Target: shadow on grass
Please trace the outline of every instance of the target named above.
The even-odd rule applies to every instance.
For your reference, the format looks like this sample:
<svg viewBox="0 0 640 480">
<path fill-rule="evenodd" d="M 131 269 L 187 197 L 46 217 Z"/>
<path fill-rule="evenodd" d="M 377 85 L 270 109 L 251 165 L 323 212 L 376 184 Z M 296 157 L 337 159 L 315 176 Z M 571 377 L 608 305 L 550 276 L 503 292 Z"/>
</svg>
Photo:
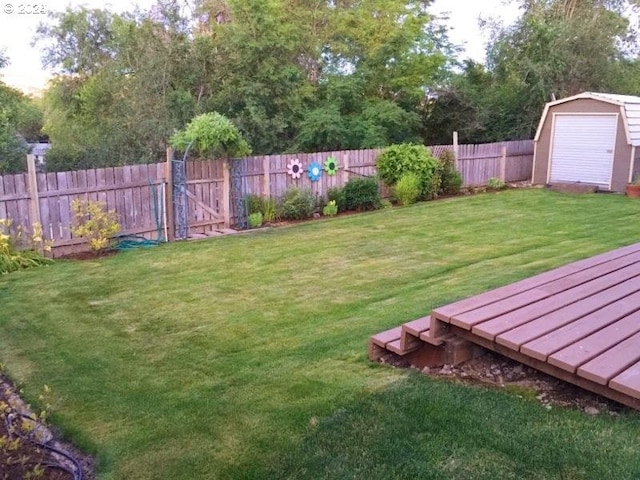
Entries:
<svg viewBox="0 0 640 480">
<path fill-rule="evenodd" d="M 334 411 L 331 416 L 310 419 L 307 433 L 295 449 L 274 460 L 270 466 L 254 470 L 253 478 L 335 479 L 340 478 L 370 479 L 459 478 L 489 479 L 516 478 L 573 479 L 609 477 L 619 479 L 640 478 L 640 440 L 637 435 L 640 419 L 637 413 L 631 412 L 615 417 L 590 417 L 579 411 L 555 408 L 548 410 L 536 402 L 528 401 L 507 393 L 428 379 L 418 374 L 408 374 L 404 380 Z"/>
</svg>

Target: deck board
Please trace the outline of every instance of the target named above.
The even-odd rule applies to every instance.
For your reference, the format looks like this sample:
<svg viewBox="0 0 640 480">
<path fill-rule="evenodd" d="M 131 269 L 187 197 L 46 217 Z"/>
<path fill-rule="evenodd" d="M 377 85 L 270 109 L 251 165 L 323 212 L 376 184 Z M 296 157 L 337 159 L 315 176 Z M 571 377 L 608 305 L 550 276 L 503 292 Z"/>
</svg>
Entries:
<svg viewBox="0 0 640 480">
<path fill-rule="evenodd" d="M 640 309 L 640 291 L 625 298 L 616 299 L 610 304 L 598 309 L 587 315 L 578 318 L 564 326 L 558 329 L 559 323 L 555 323 L 553 317 L 549 319 L 549 323 L 544 325 L 544 329 L 550 329 L 547 333 L 521 346 L 521 352 L 539 360 L 546 361 L 549 356 L 592 334 L 639 309 Z"/>
<path fill-rule="evenodd" d="M 640 331 L 640 312 L 634 312 L 597 331 L 592 334 L 549 356 L 548 362 L 553 365 L 571 372 L 575 372 L 578 367 L 598 356 L 617 345 L 629 337 Z"/>
<path fill-rule="evenodd" d="M 416 320 L 403 324 L 403 329 L 409 333 L 414 336 L 419 337 L 422 332 L 429 330 L 431 322 L 431 316 L 427 316 Z"/>
<path fill-rule="evenodd" d="M 488 305 L 498 300 L 524 292 L 579 271 L 588 268 L 613 260 L 626 257 L 640 252 L 640 243 L 638 243 L 569 264 L 519 281 L 493 290 L 440 307 L 431 313 L 438 319 L 449 322 L 451 318 L 462 313 Z"/>
<path fill-rule="evenodd" d="M 580 367 L 577 371 L 578 375 L 600 384 L 605 385 L 613 378 L 640 360 L 640 333 L 637 333 L 614 346 L 595 358 Z"/>
<path fill-rule="evenodd" d="M 514 322 L 503 332 L 496 333 L 495 341 L 514 349 L 520 349 L 522 345 L 559 328 L 574 320 L 592 313 L 600 307 L 614 302 L 639 291 L 640 287 L 640 277 L 635 277 L 620 284 L 614 285 L 591 295 L 583 296 L 576 292 L 576 296 L 569 295 L 568 299 L 569 303 L 558 309 L 549 309 L 550 302 L 540 308 L 525 323 L 521 317 L 519 322 Z M 514 326 L 520 322 L 521 326 Z M 568 294 L 571 290 L 563 294 Z M 482 328 L 486 324 L 481 324 Z"/>
<path fill-rule="evenodd" d="M 640 399 L 640 362 L 637 362 L 609 382 L 609 386 L 613 389 L 630 396 Z"/>
<path fill-rule="evenodd" d="M 374 335 L 371 339 L 375 344 L 383 348 L 386 348 L 387 344 L 393 341 L 399 340 L 401 336 L 402 327 L 396 327 L 394 328 Z"/>
<path fill-rule="evenodd" d="M 480 323 L 499 316 L 505 313 L 510 313 L 527 306 L 536 310 L 543 301 L 547 300 L 550 308 L 556 309 L 555 304 L 565 302 L 574 295 L 588 296 L 607 287 L 609 282 L 614 281 L 619 277 L 621 281 L 640 274 L 640 254 L 636 253 L 631 255 L 602 263 L 549 282 L 513 296 L 500 300 L 488 305 L 456 315 L 451 317 L 451 323 L 460 327 L 470 329 Z M 488 334 L 490 339 L 494 337 L 489 330 Z M 563 298 L 557 298 L 560 294 Z"/>
</svg>

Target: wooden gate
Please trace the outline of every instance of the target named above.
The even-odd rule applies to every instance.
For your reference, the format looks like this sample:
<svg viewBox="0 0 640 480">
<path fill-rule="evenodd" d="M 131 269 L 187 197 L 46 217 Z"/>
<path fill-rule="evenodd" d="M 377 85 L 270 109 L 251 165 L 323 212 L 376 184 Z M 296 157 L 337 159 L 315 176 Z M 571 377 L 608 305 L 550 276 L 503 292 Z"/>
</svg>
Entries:
<svg viewBox="0 0 640 480">
<path fill-rule="evenodd" d="M 228 165 L 226 160 L 197 160 L 193 161 L 171 160 L 172 182 L 174 225 L 175 239 L 182 239 L 204 235 L 211 236 L 228 231 L 230 224 L 229 190 L 230 186 Z M 169 151 L 169 158 L 173 157 L 173 152 Z"/>
</svg>

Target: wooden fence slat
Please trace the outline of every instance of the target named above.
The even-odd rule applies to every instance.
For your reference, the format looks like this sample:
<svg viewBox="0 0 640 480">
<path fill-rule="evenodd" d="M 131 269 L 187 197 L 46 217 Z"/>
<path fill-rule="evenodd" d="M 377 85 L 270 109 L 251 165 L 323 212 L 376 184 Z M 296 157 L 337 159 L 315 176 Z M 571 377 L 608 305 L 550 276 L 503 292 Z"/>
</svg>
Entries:
<svg viewBox="0 0 640 480">
<path fill-rule="evenodd" d="M 8 218 L 6 206 L 6 201 L 4 201 L 0 200 L 0 219 L 6 219 Z M 5 194 L 5 190 L 4 186 L 5 178 L 1 176 L 0 177 L 0 199 L 2 199 L 3 198 Z"/>
</svg>

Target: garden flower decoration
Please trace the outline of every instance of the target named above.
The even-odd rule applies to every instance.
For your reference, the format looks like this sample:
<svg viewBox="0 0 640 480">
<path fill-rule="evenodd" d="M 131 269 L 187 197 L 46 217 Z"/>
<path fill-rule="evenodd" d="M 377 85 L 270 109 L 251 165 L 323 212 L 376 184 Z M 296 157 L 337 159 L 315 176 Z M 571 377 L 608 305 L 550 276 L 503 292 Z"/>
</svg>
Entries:
<svg viewBox="0 0 640 480">
<path fill-rule="evenodd" d="M 338 165 L 337 160 L 333 157 L 328 157 L 324 163 L 324 168 L 327 174 L 331 176 L 336 174 L 338 169 Z"/>
<path fill-rule="evenodd" d="M 307 172 L 309 178 L 312 182 L 316 182 L 320 180 L 322 169 L 321 165 L 317 162 L 312 162 L 309 167 Z"/>
<path fill-rule="evenodd" d="M 303 170 L 299 160 L 298 159 L 294 159 L 287 165 L 288 171 L 287 173 L 294 179 L 299 179 Z"/>
</svg>

